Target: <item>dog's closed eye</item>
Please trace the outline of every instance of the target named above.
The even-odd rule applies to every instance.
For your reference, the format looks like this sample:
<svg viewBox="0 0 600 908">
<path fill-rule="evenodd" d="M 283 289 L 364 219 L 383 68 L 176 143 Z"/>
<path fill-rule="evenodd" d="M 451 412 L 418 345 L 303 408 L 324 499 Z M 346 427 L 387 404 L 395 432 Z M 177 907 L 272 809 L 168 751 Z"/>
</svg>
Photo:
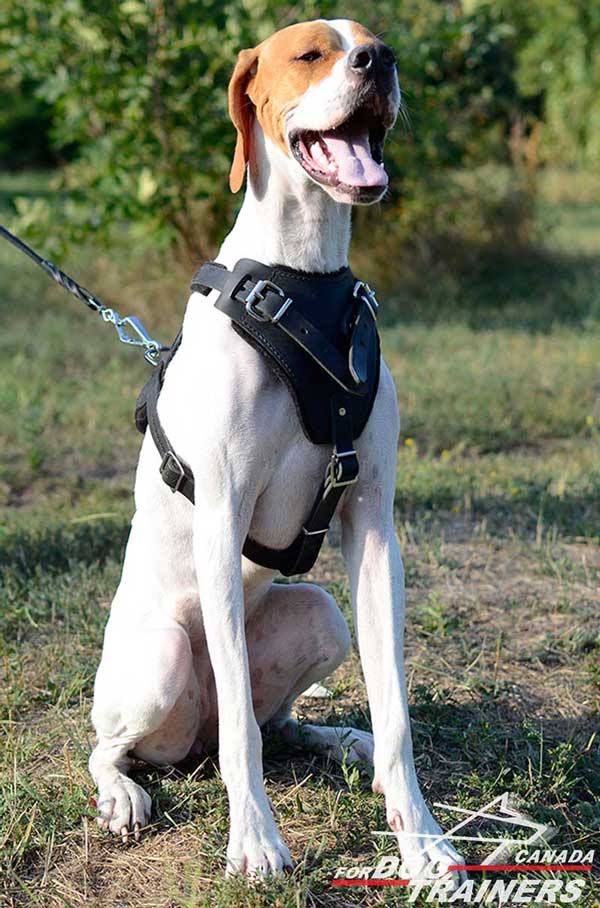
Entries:
<svg viewBox="0 0 600 908">
<path fill-rule="evenodd" d="M 319 59 L 323 56 L 321 51 L 314 49 L 303 54 L 295 58 L 297 61 L 308 62 L 312 62 Z"/>
</svg>

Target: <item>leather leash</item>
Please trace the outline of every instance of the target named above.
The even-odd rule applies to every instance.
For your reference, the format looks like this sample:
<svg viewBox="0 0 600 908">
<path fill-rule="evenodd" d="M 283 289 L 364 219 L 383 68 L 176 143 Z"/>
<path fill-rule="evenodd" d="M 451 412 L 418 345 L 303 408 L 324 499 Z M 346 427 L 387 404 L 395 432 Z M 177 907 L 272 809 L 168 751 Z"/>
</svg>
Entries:
<svg viewBox="0 0 600 908">
<path fill-rule="evenodd" d="M 158 365 L 161 353 L 170 349 L 150 337 L 139 319 L 134 316 L 121 317 L 116 310 L 106 306 L 93 294 L 60 269 L 50 261 L 40 256 L 22 240 L 0 224 L 0 235 L 26 255 L 40 267 L 58 284 L 82 302 L 90 309 L 100 315 L 104 322 L 113 324 L 116 330 L 120 341 L 129 345 L 144 347 L 144 358 L 153 366 Z M 132 330 L 134 335 L 128 333 L 127 329 Z"/>
</svg>

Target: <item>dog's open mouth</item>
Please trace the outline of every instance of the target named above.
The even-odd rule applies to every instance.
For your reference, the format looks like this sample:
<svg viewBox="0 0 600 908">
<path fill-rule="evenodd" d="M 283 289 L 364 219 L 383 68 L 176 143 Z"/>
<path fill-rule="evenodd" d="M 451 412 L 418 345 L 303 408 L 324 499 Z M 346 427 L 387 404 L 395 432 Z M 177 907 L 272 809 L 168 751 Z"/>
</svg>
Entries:
<svg viewBox="0 0 600 908">
<path fill-rule="evenodd" d="M 382 117 L 377 115 L 372 107 L 365 107 L 357 111 L 336 127 L 323 131 L 296 131 L 290 135 L 290 146 L 294 156 L 308 174 L 317 182 L 333 187 L 364 192 L 371 190 L 378 193 L 388 185 L 388 176 L 383 165 L 383 147 L 386 131 Z"/>
</svg>

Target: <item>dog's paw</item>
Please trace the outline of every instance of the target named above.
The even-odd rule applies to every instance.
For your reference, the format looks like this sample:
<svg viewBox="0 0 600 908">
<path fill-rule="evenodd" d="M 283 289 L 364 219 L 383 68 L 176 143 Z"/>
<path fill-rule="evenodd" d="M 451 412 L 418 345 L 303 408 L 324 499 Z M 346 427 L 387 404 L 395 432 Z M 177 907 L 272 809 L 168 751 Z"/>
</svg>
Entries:
<svg viewBox="0 0 600 908">
<path fill-rule="evenodd" d="M 374 754 L 374 742 L 373 735 L 369 732 L 349 727 L 342 727 L 320 726 L 297 723 L 295 719 L 290 721 L 283 729 L 283 734 L 295 743 L 324 754 L 339 763 L 348 763 L 363 762 L 372 765 Z"/>
<path fill-rule="evenodd" d="M 443 832 L 423 802 L 419 811 L 406 811 L 404 817 L 399 809 L 392 806 L 387 807 L 387 819 L 389 827 L 396 835 L 402 859 L 402 875 L 411 880 L 447 880 L 455 889 L 467 879 L 465 871 L 453 869 L 458 866 L 464 866 L 465 861 L 445 837 Z"/>
<path fill-rule="evenodd" d="M 109 781 L 100 784 L 97 802 L 97 807 L 99 814 L 97 821 L 100 827 L 121 837 L 126 843 L 131 835 L 137 842 L 140 838 L 142 829 L 149 823 L 151 812 L 151 800 L 149 795 L 138 785 L 122 773 L 118 773 Z"/>
<path fill-rule="evenodd" d="M 282 875 L 293 870 L 292 861 L 288 850 L 280 835 L 270 812 L 266 815 L 250 810 L 246 817 L 232 822 L 227 852 L 227 875 L 241 873 L 251 878 L 259 878 Z"/>
<path fill-rule="evenodd" d="M 374 741 L 372 733 L 353 728 L 340 728 L 335 730 L 340 734 L 340 755 L 341 759 L 348 763 L 363 762 L 372 765 L 374 757 Z"/>
</svg>

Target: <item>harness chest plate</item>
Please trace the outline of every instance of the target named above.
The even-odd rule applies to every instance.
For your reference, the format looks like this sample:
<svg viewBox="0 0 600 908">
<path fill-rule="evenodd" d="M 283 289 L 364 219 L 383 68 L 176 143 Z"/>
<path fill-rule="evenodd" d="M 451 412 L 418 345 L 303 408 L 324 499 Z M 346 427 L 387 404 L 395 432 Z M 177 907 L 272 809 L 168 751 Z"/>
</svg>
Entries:
<svg viewBox="0 0 600 908">
<path fill-rule="evenodd" d="M 275 376 L 288 386 L 305 435 L 314 444 L 334 445 L 332 456 L 314 505 L 297 538 L 285 549 L 270 549 L 248 538 L 242 553 L 251 560 L 287 575 L 304 573 L 314 565 L 332 517 L 346 486 L 356 481 L 359 465 L 352 441 L 361 435 L 370 414 L 379 383 L 380 347 L 376 323 L 377 302 L 369 286 L 356 279 L 348 267 L 329 274 L 310 274 L 279 266 L 269 266 L 244 258 L 230 271 L 218 263 L 205 263 L 194 276 L 191 289 L 206 295 L 213 290 L 220 291 L 214 305 L 231 319 L 233 330 L 257 350 Z M 190 467 L 174 453 L 158 417 L 156 405 L 166 369 L 180 342 L 180 334 L 167 357 L 160 362 L 139 396 L 136 408 L 136 426 L 143 433 L 148 425 L 162 458 L 161 476 L 169 486 L 194 502 L 194 479 Z"/>
<path fill-rule="evenodd" d="M 208 286 L 202 280 L 213 280 L 222 271 L 224 288 L 214 305 L 231 318 L 234 329 L 264 357 L 271 370 L 289 388 L 306 437 L 315 444 L 333 444 L 330 400 L 345 391 L 354 439 L 360 436 L 371 411 L 379 380 L 380 349 L 375 320 L 362 297 L 353 293 L 359 283 L 349 268 L 327 274 L 309 274 L 280 266 L 269 267 L 250 260 L 240 260 L 231 273 L 215 265 L 202 267 L 192 281 L 192 289 L 202 292 Z M 358 361 L 361 372 L 359 382 L 350 369 Z"/>
</svg>

